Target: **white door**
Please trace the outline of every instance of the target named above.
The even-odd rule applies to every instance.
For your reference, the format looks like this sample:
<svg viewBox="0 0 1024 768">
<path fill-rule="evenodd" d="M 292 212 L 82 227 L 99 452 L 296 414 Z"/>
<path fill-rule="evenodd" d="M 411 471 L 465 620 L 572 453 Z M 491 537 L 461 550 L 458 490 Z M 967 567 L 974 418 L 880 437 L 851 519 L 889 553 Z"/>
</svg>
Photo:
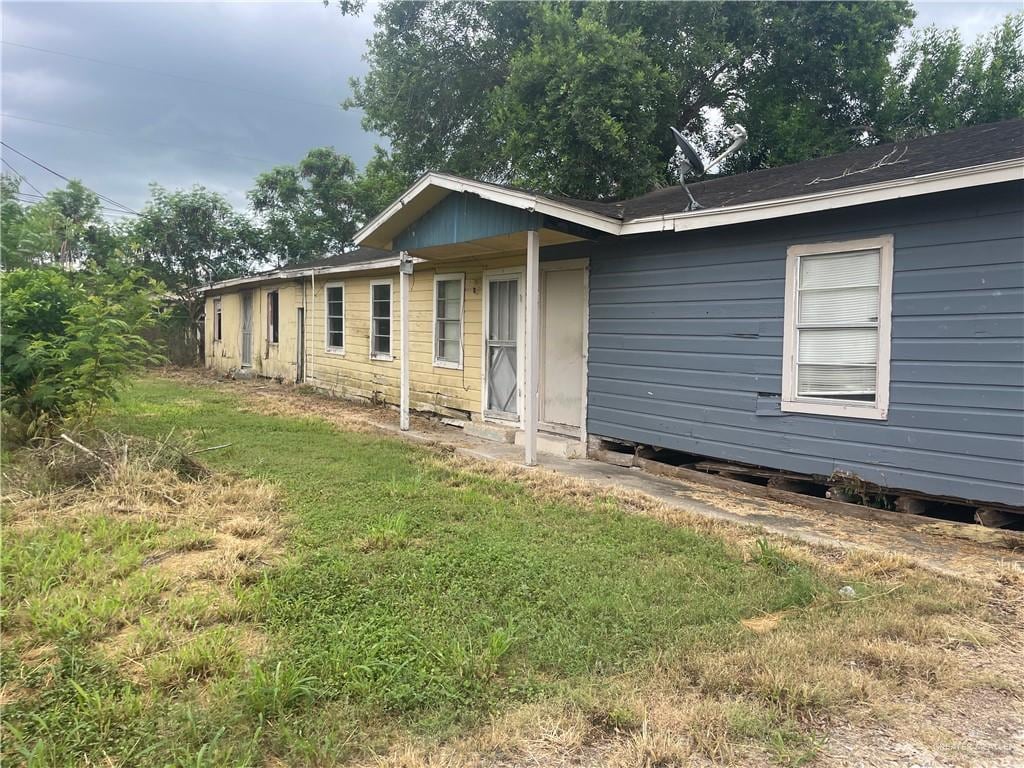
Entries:
<svg viewBox="0 0 1024 768">
<path fill-rule="evenodd" d="M 584 267 L 564 268 L 556 262 L 542 271 L 542 352 L 541 367 L 542 389 L 540 419 L 547 427 L 556 429 L 568 427 L 568 432 L 576 433 L 581 425 L 584 378 L 584 356 L 586 311 L 585 272 Z"/>
<path fill-rule="evenodd" d="M 518 316 L 519 290 L 519 276 L 487 278 L 486 343 L 486 412 L 492 416 L 514 419 L 518 414 L 519 373 Z"/>
</svg>

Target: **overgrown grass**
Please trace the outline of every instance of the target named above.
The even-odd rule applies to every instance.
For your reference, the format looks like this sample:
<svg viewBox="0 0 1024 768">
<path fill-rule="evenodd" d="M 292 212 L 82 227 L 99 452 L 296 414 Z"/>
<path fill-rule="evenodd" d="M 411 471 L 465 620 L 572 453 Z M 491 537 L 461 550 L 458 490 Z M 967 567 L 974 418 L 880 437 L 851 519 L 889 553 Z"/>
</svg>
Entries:
<svg viewBox="0 0 1024 768">
<path fill-rule="evenodd" d="M 688 749 L 725 762 L 747 747 L 767 753 L 783 764 L 799 764 L 814 755 L 815 726 L 894 685 L 941 685 L 950 671 L 921 645 L 950 633 L 954 614 L 971 609 L 967 592 L 921 578 L 879 573 L 859 584 L 855 601 L 838 596 L 839 578 L 764 541 L 749 545 L 635 514 L 616 497 L 579 497 L 452 461 L 391 438 L 338 431 L 321 421 L 267 416 L 246 409 L 229 393 L 155 379 L 143 381 L 121 405 L 110 426 L 156 438 L 175 430 L 205 444 L 232 444 L 202 457 L 217 470 L 244 474 L 278 485 L 290 513 L 287 554 L 271 561 L 248 543 L 268 525 L 239 507 L 219 529 L 237 538 L 228 561 L 211 561 L 192 575 L 219 587 L 173 595 L 167 571 L 146 566 L 147 557 L 202 553 L 222 535 L 200 527 L 122 519 L 113 511 L 5 531 L 4 678 L 8 683 L 3 750 L 12 764 L 227 765 L 324 765 L 386 751 L 401 740 L 457 740 L 486 723 L 513 723 L 519 711 L 580 720 L 589 740 L 629 734 L 631 749 L 672 752 L 648 733 L 648 723 L 666 723 Z M 768 617 L 763 634 L 740 622 Z M 514 749 L 517 726 L 507 725 L 508 749 Z"/>
</svg>

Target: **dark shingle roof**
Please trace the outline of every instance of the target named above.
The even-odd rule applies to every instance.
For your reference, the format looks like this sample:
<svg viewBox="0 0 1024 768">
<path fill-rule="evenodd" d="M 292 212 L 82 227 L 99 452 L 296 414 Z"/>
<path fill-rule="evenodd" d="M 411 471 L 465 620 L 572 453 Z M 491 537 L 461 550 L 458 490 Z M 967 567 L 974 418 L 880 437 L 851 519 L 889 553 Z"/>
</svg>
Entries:
<svg viewBox="0 0 1024 768">
<path fill-rule="evenodd" d="M 296 264 L 288 268 L 305 268 L 339 267 L 398 258 L 395 252 L 368 247 L 360 247 L 354 250 L 330 256 L 322 259 Z"/>
<path fill-rule="evenodd" d="M 874 146 L 801 163 L 717 178 L 689 184 L 693 197 L 706 209 L 722 208 L 748 203 L 806 195 L 895 180 L 1024 157 L 1024 118 L 974 126 L 951 132 L 899 142 Z M 636 198 L 617 202 L 587 201 L 553 197 L 574 206 L 623 220 L 678 213 L 685 210 L 688 200 L 680 185 L 656 190 Z"/>
</svg>

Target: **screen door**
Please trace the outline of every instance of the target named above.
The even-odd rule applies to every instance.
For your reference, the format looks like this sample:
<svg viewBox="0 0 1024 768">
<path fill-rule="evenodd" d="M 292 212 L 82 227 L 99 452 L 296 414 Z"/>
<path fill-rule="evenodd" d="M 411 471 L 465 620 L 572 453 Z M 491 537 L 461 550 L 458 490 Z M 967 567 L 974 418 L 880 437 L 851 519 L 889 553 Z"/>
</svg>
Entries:
<svg viewBox="0 0 1024 768">
<path fill-rule="evenodd" d="M 488 285 L 487 364 L 487 411 L 493 414 L 514 417 L 518 414 L 518 293 L 519 277 L 490 279 Z"/>
<path fill-rule="evenodd" d="M 253 296 L 251 292 L 247 292 L 242 295 L 242 332 L 241 363 L 242 367 L 252 367 L 253 330 Z"/>
</svg>

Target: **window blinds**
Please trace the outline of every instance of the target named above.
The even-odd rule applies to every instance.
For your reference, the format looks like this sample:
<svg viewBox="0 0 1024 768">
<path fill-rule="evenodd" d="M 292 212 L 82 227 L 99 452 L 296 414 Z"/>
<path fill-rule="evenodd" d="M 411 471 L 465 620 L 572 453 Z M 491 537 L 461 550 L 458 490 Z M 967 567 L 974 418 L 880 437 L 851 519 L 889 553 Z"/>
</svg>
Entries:
<svg viewBox="0 0 1024 768">
<path fill-rule="evenodd" d="M 802 397 L 817 397 L 858 400 L 873 399 L 876 388 L 876 372 L 878 359 L 880 252 L 872 251 L 800 257 L 797 295 L 797 396 Z"/>
</svg>

